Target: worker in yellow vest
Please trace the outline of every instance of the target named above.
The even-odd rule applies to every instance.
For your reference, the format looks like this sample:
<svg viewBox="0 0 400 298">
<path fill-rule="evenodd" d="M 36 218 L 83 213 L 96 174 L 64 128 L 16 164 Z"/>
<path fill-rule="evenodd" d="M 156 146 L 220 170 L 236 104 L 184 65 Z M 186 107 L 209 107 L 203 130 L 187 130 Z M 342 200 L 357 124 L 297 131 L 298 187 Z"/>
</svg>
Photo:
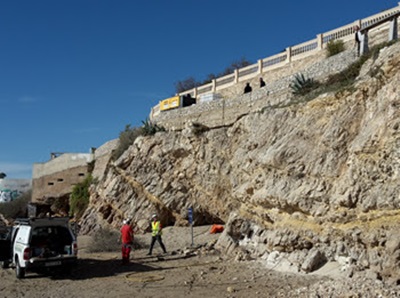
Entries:
<svg viewBox="0 0 400 298">
<path fill-rule="evenodd" d="M 152 229 L 152 238 L 150 247 L 149 252 L 147 255 L 152 255 L 152 252 L 155 242 L 158 241 L 164 253 L 167 253 L 165 246 L 162 241 L 162 227 L 160 222 L 158 219 L 156 214 L 153 214 L 152 217 L 151 227 Z"/>
</svg>

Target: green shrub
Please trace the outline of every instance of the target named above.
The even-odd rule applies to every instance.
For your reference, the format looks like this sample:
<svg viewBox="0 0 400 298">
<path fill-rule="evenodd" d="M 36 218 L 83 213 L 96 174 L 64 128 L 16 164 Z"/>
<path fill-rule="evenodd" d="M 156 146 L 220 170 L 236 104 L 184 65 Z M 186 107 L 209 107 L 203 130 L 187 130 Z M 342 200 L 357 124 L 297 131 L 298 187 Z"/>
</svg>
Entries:
<svg viewBox="0 0 400 298">
<path fill-rule="evenodd" d="M 314 85 L 302 75 L 297 75 L 294 81 L 290 86 L 294 95 L 307 95 L 300 98 L 293 99 L 288 103 L 275 105 L 274 108 L 283 108 L 287 106 L 309 101 L 326 92 L 339 92 L 344 89 L 351 90 L 353 83 L 358 76 L 363 65 L 368 59 L 376 60 L 378 57 L 381 49 L 400 41 L 392 41 L 379 44 L 372 47 L 369 52 L 363 55 L 341 72 L 336 74 L 330 75 L 327 80 L 322 83 L 318 82 L 310 89 L 306 85 Z M 369 70 L 369 75 L 380 80 L 384 80 L 384 73 L 380 67 L 377 67 Z M 263 112 L 268 109 L 265 108 L 261 110 Z"/>
<path fill-rule="evenodd" d="M 69 214 L 69 196 L 67 195 L 66 195 L 59 197 L 55 198 L 53 202 L 50 207 L 50 210 L 54 213 L 60 215 L 65 216 Z"/>
<path fill-rule="evenodd" d="M 93 181 L 93 177 L 89 174 L 85 179 L 85 180 L 80 183 L 76 184 L 73 188 L 72 193 L 71 193 L 69 202 L 70 204 L 70 216 L 74 216 L 78 221 L 81 218 L 87 207 L 89 203 L 89 196 L 90 198 L 89 188 Z"/>
<path fill-rule="evenodd" d="M 325 84 L 323 85 L 328 86 L 346 86 L 352 84 L 357 76 L 358 76 L 362 66 L 364 64 L 366 56 L 363 56 L 355 62 L 350 65 L 344 70 L 339 73 L 332 75 L 329 76 Z"/>
<path fill-rule="evenodd" d="M 126 125 L 125 130 L 121 132 L 120 131 L 119 139 L 119 143 L 117 148 L 113 151 L 112 158 L 115 160 L 119 158 L 133 143 L 137 137 L 143 134 L 142 128 L 134 127 L 130 127 L 130 125 Z"/>
<path fill-rule="evenodd" d="M 119 143 L 117 148 L 113 151 L 112 155 L 112 159 L 115 160 L 119 158 L 134 142 L 136 138 L 142 135 L 153 135 L 159 131 L 165 131 L 165 128 L 156 124 L 152 123 L 149 119 L 144 120 L 146 121 L 142 121 L 143 127 L 131 127 L 130 125 L 126 125 L 125 130 L 120 132 L 119 139 Z"/>
<path fill-rule="evenodd" d="M 319 87 L 319 82 L 311 78 L 307 78 L 302 74 L 296 74 L 294 78 L 294 79 L 290 85 L 290 87 L 292 90 L 292 94 L 295 95 L 304 95 L 315 89 Z"/>
<path fill-rule="evenodd" d="M 205 132 L 210 130 L 210 128 L 205 125 L 200 123 L 194 122 L 192 125 L 192 130 L 194 135 L 198 136 Z"/>
<path fill-rule="evenodd" d="M 153 135 L 157 132 L 161 131 L 165 131 L 165 128 L 156 124 L 152 122 L 148 119 L 144 120 L 146 121 L 142 121 L 143 124 L 142 129 L 143 135 L 147 136 L 152 135 Z"/>
<path fill-rule="evenodd" d="M 330 40 L 327 44 L 327 49 L 326 47 L 327 53 L 327 57 L 329 57 L 335 55 L 344 51 L 345 49 L 344 42 L 341 40 Z"/>
<path fill-rule="evenodd" d="M 363 65 L 367 60 L 371 58 L 373 59 L 377 59 L 380 50 L 385 47 L 392 45 L 395 42 L 386 42 L 377 45 L 371 48 L 367 54 L 363 55 L 343 71 L 337 74 L 331 75 L 328 79 L 324 85 L 331 88 L 335 86 L 336 88 L 341 87 L 345 87 L 351 85 L 358 76 Z M 374 71 L 369 75 L 375 75 Z"/>
</svg>

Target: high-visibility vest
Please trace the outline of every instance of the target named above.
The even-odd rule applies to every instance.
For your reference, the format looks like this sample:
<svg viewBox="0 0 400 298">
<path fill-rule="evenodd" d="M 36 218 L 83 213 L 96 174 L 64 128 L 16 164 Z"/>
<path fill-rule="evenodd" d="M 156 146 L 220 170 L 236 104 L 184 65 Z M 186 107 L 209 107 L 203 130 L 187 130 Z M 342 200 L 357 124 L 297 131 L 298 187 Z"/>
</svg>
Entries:
<svg viewBox="0 0 400 298">
<path fill-rule="evenodd" d="M 154 222 L 153 220 L 152 225 L 152 236 L 160 235 L 161 237 L 162 232 L 160 230 L 160 221 L 156 221 Z"/>
</svg>

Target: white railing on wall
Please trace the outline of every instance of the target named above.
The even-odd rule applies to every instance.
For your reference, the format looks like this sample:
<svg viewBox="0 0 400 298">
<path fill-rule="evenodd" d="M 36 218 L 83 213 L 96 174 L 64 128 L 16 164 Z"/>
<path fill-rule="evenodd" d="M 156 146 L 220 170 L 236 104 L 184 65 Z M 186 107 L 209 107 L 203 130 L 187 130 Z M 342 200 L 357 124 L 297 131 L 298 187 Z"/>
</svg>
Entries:
<svg viewBox="0 0 400 298">
<path fill-rule="evenodd" d="M 378 22 L 383 19 L 392 15 L 400 11 L 399 7 L 397 7 L 392 9 L 384 11 L 379 14 L 366 18 L 360 21 L 361 27 L 360 25 L 361 29 L 362 29 L 373 24 Z M 399 5 L 400 7 L 400 3 L 399 1 Z"/>
<path fill-rule="evenodd" d="M 262 69 L 267 69 L 265 68 L 271 67 L 275 65 L 279 65 L 285 63 L 287 59 L 288 55 L 287 51 L 284 52 L 267 58 L 262 59 Z"/>
<path fill-rule="evenodd" d="M 355 32 L 353 27 L 357 25 L 362 29 L 396 13 L 400 12 L 400 1 L 397 7 L 390 9 L 361 20 L 359 20 L 336 29 L 317 35 L 315 39 L 287 48 L 284 52 L 265 58 L 259 60 L 256 64 L 250 65 L 240 69 L 236 69 L 234 73 L 215 79 L 210 83 L 179 93 L 179 95 L 191 94 L 192 96 L 196 98 L 200 95 L 218 91 L 229 87 L 235 84 L 255 77 L 260 74 L 285 65 L 296 59 L 301 59 L 305 57 L 313 55 L 317 52 L 324 49 L 329 41 L 334 40 L 340 40 L 347 41 L 352 40 Z M 160 112 L 159 105 L 157 105 L 151 110 L 151 115 L 155 116 Z"/>
<path fill-rule="evenodd" d="M 291 56 L 292 57 L 306 53 L 309 53 L 314 51 L 315 50 L 321 49 L 322 48 L 318 48 L 318 37 L 317 39 L 305 42 L 301 44 L 291 47 L 289 53 L 290 53 L 289 60 L 291 60 Z"/>
</svg>

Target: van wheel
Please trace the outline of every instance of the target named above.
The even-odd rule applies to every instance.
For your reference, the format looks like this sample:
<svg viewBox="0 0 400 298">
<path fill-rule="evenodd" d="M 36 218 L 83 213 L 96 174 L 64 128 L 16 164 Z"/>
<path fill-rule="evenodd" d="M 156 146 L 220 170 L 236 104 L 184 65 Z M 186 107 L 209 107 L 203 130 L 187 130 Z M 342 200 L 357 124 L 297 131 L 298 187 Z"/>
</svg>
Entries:
<svg viewBox="0 0 400 298">
<path fill-rule="evenodd" d="M 22 268 L 20 265 L 18 258 L 16 258 L 16 276 L 19 280 L 20 279 L 25 277 L 25 268 Z"/>
</svg>

